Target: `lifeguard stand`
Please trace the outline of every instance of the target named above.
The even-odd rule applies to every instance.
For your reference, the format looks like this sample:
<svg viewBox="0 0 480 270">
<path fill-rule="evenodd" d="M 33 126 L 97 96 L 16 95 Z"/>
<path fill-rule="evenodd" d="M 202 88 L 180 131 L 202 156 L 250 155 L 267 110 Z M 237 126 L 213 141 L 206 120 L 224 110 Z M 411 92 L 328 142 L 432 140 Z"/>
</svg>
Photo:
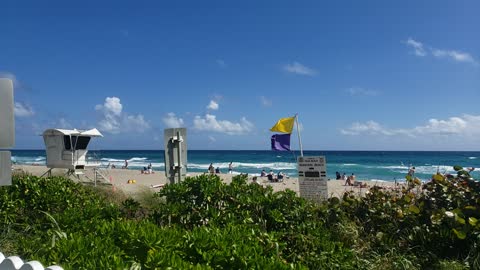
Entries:
<svg viewBox="0 0 480 270">
<path fill-rule="evenodd" d="M 99 166 L 99 163 L 90 163 L 86 161 L 87 147 L 92 137 L 104 137 L 97 129 L 93 129 L 84 131 L 80 131 L 76 129 L 71 130 L 61 129 L 48 129 L 44 131 L 43 136 L 46 148 L 47 160 L 46 164 L 49 169 L 44 175 L 51 176 L 51 171 L 56 168 L 68 169 L 67 176 L 73 175 L 79 179 L 79 175 L 83 175 L 86 168 L 95 168 Z"/>
</svg>

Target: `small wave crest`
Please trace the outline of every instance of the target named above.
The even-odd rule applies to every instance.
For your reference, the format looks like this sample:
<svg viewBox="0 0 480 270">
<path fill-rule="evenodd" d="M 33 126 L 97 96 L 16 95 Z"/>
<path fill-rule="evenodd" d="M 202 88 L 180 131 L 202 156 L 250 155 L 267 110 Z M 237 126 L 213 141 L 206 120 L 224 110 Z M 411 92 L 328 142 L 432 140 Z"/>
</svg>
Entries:
<svg viewBox="0 0 480 270">
<path fill-rule="evenodd" d="M 295 170 L 296 168 L 296 163 L 281 162 L 271 163 L 246 163 L 240 162 L 238 163 L 234 163 L 232 164 L 234 168 L 244 168 L 248 169 L 250 168 L 261 169 L 284 170 Z M 207 164 L 189 163 L 188 166 L 190 168 L 199 169 L 203 169 L 207 170 L 210 165 L 209 163 Z M 227 169 L 229 168 L 229 163 L 227 162 L 225 163 L 213 163 L 214 168 Z"/>
</svg>

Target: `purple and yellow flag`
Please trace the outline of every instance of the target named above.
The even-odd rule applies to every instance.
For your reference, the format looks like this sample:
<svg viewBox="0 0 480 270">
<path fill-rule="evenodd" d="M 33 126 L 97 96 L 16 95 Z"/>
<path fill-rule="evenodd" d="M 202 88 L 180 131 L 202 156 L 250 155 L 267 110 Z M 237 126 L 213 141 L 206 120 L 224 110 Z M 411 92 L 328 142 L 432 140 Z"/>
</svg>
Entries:
<svg viewBox="0 0 480 270">
<path fill-rule="evenodd" d="M 271 149 L 275 151 L 290 151 L 290 134 L 276 134 L 271 136 Z"/>
</svg>

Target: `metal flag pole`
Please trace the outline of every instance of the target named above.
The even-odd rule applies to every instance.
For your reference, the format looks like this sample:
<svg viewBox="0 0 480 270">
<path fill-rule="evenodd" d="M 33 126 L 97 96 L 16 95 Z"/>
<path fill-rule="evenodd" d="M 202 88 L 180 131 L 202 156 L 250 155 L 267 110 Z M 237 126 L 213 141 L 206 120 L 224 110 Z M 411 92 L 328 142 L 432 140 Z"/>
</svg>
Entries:
<svg viewBox="0 0 480 270">
<path fill-rule="evenodd" d="M 301 139 L 299 126 L 298 121 L 298 114 L 299 113 L 295 114 L 295 122 L 296 120 L 297 131 L 299 142 L 300 153 L 303 158 L 303 149 Z"/>
</svg>

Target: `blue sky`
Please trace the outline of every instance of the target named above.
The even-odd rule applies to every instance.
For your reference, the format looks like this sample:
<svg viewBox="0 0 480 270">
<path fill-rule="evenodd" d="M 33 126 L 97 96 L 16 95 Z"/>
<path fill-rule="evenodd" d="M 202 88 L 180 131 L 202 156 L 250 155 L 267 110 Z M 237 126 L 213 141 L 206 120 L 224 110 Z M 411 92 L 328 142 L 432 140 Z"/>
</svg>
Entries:
<svg viewBox="0 0 480 270">
<path fill-rule="evenodd" d="M 0 76 L 12 78 L 15 83 L 17 149 L 43 149 L 43 141 L 39 135 L 46 128 L 97 128 L 106 136 L 95 143 L 95 147 L 101 149 L 163 149 L 163 128 L 179 126 L 188 127 L 189 149 L 269 149 L 270 127 L 280 118 L 299 113 L 304 149 L 317 150 L 480 150 L 480 38 L 478 34 L 480 1 L 271 1 L 176 1 L 172 3 L 164 1 L 83 1 L 73 3 L 69 1 L 3 1 L 1 14 L 2 38 L 0 45 Z M 298 148 L 296 139 L 292 138 L 294 148 Z"/>
</svg>

